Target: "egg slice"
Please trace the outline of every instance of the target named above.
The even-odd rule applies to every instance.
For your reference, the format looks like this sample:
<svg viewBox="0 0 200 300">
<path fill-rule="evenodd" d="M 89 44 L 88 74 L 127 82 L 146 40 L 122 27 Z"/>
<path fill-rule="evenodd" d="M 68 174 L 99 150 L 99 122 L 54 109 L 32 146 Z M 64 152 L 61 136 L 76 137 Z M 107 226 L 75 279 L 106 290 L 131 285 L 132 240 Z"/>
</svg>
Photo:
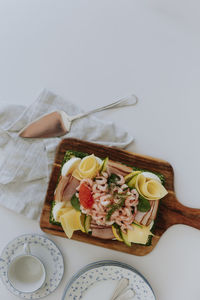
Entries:
<svg viewBox="0 0 200 300">
<path fill-rule="evenodd" d="M 101 166 L 103 162 L 99 157 L 95 156 L 96 160 L 99 165 L 99 168 Z"/>
<path fill-rule="evenodd" d="M 147 178 L 154 179 L 160 182 L 161 184 L 161 181 L 159 177 L 155 174 L 151 172 L 142 172 L 141 174 Z"/>
<path fill-rule="evenodd" d="M 60 219 L 62 215 L 69 211 L 73 209 L 73 208 L 70 202 L 69 201 L 70 205 L 66 205 L 66 203 L 64 202 L 59 202 L 55 204 L 52 211 L 53 216 L 56 222 L 60 222 Z"/>
<path fill-rule="evenodd" d="M 73 157 L 65 163 L 62 168 L 61 173 L 62 176 L 66 176 L 74 171 L 80 163 L 81 161 L 81 159 L 76 157 Z"/>
<path fill-rule="evenodd" d="M 64 207 L 65 203 L 66 202 L 59 202 L 55 204 L 52 211 L 53 216 L 56 222 L 58 219 L 57 218 L 59 210 Z"/>
</svg>

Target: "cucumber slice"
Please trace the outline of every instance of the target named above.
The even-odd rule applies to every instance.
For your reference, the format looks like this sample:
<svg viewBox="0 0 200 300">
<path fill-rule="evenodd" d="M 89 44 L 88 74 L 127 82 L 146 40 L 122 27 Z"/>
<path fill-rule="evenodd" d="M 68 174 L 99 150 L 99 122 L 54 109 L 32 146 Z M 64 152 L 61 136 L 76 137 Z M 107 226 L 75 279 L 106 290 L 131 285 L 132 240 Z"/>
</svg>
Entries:
<svg viewBox="0 0 200 300">
<path fill-rule="evenodd" d="M 118 241 L 123 242 L 121 235 L 119 231 L 119 227 L 114 227 L 116 226 L 112 225 L 112 230 L 115 237 Z"/>
<path fill-rule="evenodd" d="M 127 233 L 126 235 L 120 228 L 119 230 L 120 234 L 123 241 L 127 246 L 131 247 L 131 242 L 128 241 Z"/>
<path fill-rule="evenodd" d="M 138 173 L 134 175 L 133 176 L 130 180 L 129 180 L 127 184 L 129 188 L 132 188 L 130 189 L 135 188 L 135 184 L 136 184 L 137 177 L 139 173 Z"/>
<path fill-rule="evenodd" d="M 136 175 L 140 174 L 142 172 L 140 171 L 134 171 L 130 173 L 124 177 L 125 181 L 125 183 L 127 183 Z"/>
<path fill-rule="evenodd" d="M 87 234 L 88 234 L 90 230 L 91 220 L 92 219 L 91 216 L 88 215 L 88 216 L 85 215 L 84 225 L 84 229 Z"/>
<path fill-rule="evenodd" d="M 107 164 L 109 159 L 107 156 L 103 161 L 103 162 L 100 168 L 100 173 L 105 172 L 107 168 Z"/>
<path fill-rule="evenodd" d="M 80 221 L 82 226 L 81 231 L 85 233 L 85 223 L 86 215 L 82 213 L 81 212 Z"/>
</svg>

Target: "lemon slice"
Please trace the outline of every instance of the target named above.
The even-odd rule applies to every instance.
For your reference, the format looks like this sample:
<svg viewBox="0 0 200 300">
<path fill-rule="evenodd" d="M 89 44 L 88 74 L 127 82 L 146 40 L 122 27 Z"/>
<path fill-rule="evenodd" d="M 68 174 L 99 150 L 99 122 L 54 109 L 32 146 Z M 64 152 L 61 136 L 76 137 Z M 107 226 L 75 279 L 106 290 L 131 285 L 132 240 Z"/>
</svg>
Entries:
<svg viewBox="0 0 200 300">
<path fill-rule="evenodd" d="M 117 230 L 114 226 L 112 226 L 112 230 L 114 235 L 117 240 L 122 242 L 123 241 L 119 234 Z"/>
<path fill-rule="evenodd" d="M 81 230 L 82 226 L 80 219 L 81 214 L 80 212 L 75 210 L 76 209 L 71 209 L 71 210 L 67 212 L 60 217 L 60 221 L 63 229 L 65 233 L 69 239 L 72 237 L 74 231 L 79 230 Z"/>
<path fill-rule="evenodd" d="M 81 161 L 81 159 L 76 157 L 73 157 L 65 163 L 62 168 L 61 174 L 62 176 L 66 176 L 74 171 L 80 163 Z"/>
</svg>

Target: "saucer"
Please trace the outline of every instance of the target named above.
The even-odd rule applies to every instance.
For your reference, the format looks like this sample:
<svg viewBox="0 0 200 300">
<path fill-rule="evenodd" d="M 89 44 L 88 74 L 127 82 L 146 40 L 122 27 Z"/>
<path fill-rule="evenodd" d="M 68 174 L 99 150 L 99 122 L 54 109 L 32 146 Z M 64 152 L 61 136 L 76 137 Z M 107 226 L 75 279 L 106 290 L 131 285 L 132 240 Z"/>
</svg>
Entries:
<svg viewBox="0 0 200 300">
<path fill-rule="evenodd" d="M 156 300 L 155 295 L 149 283 L 142 274 L 132 267 L 126 264 L 119 262 L 115 261 L 105 260 L 106 261 L 101 261 L 90 264 L 83 268 L 78 273 L 74 275 L 67 285 L 64 292 L 62 300 L 80 300 L 78 299 L 87 300 L 94 299 L 94 294 L 96 300 L 106 299 L 111 299 L 114 289 L 118 283 L 123 277 L 129 279 L 129 284 L 128 288 L 132 289 L 135 293 L 134 300 Z"/>
<path fill-rule="evenodd" d="M 44 236 L 36 234 L 26 234 L 16 238 L 9 243 L 4 249 L 0 257 L 6 262 L 6 266 L 0 266 L 0 272 L 1 278 L 3 282 L 9 291 L 15 295 L 24 299 L 38 299 L 47 296 L 55 290 L 58 286 L 62 279 L 64 271 L 64 263 L 62 255 L 60 251 L 54 242 Z M 22 253 L 23 253 L 23 248 L 25 243 L 29 243 L 31 254 L 39 258 L 43 263 L 45 267 L 46 271 L 46 279 L 44 285 L 40 289 L 35 292 L 31 293 L 24 293 L 16 290 L 11 284 L 8 279 L 7 272 L 8 266 L 12 260 L 14 258 Z"/>
</svg>

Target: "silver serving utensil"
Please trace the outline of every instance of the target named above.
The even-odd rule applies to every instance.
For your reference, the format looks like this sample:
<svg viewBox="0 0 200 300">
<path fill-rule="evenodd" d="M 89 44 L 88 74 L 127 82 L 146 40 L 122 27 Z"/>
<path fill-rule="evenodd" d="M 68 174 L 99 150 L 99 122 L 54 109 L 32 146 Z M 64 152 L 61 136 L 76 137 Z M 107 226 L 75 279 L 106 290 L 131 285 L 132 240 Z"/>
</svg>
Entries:
<svg viewBox="0 0 200 300">
<path fill-rule="evenodd" d="M 118 283 L 116 288 L 113 294 L 113 295 L 110 300 L 115 300 L 122 292 L 123 291 L 127 288 L 129 284 L 129 280 L 126 278 L 122 278 Z"/>
<path fill-rule="evenodd" d="M 117 297 L 116 296 L 115 300 L 129 300 L 133 299 L 134 295 L 135 297 L 135 292 L 131 289 L 129 289 L 127 290 L 121 294 Z"/>
<path fill-rule="evenodd" d="M 19 132 L 19 136 L 25 138 L 45 138 L 56 137 L 64 135 L 69 132 L 71 127 L 71 123 L 75 120 L 89 115 L 93 113 L 102 111 L 108 109 L 127 106 L 132 106 L 137 104 L 138 100 L 137 96 L 131 94 L 131 96 L 117 101 L 105 106 L 95 109 L 73 116 L 68 115 L 65 111 L 55 111 L 42 116 L 31 123 L 24 128 Z"/>
</svg>

